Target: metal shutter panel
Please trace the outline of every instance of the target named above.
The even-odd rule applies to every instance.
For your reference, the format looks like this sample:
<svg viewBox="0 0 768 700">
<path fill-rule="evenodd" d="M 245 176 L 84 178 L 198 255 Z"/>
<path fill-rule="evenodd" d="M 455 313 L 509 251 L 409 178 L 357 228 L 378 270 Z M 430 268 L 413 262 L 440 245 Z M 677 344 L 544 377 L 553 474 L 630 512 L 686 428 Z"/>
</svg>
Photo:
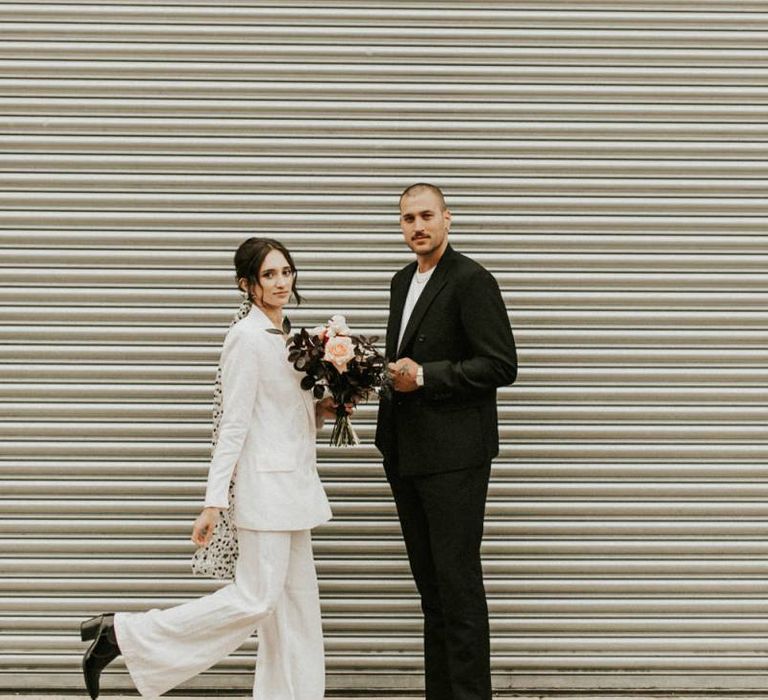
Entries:
<svg viewBox="0 0 768 700">
<path fill-rule="evenodd" d="M 291 314 L 295 324 L 312 325 L 341 310 L 364 332 L 383 333 L 389 276 L 409 259 L 396 227 L 396 195 L 413 180 L 433 180 L 444 187 L 455 216 L 453 245 L 487 265 L 500 281 L 520 348 L 520 381 L 499 393 L 503 451 L 496 463 L 489 501 L 485 553 L 497 688 L 762 688 L 766 645 L 766 417 L 768 409 L 765 145 L 768 12 L 764 2 L 589 2 L 428 2 L 339 0 L 330 7 L 289 3 L 134 0 L 130 3 L 0 3 L 4 40 L 0 47 L 0 413 L 2 508 L 0 688 L 80 689 L 78 621 L 91 612 L 172 605 L 216 586 L 188 575 L 188 531 L 201 499 L 207 464 L 211 385 L 221 339 L 238 298 L 231 285 L 230 253 L 248 234 L 274 235 L 295 251 L 307 304 Z M 419 688 L 421 659 L 418 607 L 372 436 L 375 406 L 367 406 L 355 418 L 366 448 L 339 451 L 320 445 L 321 469 L 337 518 L 315 535 L 328 647 L 329 688 Z M 187 688 L 250 688 L 256 640 Z M 118 663 L 104 687 L 131 687 Z"/>
</svg>

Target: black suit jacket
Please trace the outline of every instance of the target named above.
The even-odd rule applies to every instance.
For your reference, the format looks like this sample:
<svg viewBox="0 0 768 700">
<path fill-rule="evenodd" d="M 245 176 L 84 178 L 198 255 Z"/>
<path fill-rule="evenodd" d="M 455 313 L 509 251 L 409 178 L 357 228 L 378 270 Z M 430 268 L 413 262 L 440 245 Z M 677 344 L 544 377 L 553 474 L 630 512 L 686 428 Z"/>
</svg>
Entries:
<svg viewBox="0 0 768 700">
<path fill-rule="evenodd" d="M 391 360 L 407 356 L 424 367 L 424 387 L 412 393 L 395 393 L 380 400 L 375 444 L 383 454 L 386 468 L 404 476 L 428 474 L 482 466 L 498 455 L 499 445 L 496 388 L 513 383 L 517 372 L 516 350 L 507 314 L 496 280 L 484 267 L 448 246 L 421 294 L 406 327 L 401 346 L 396 348 L 406 296 L 417 264 L 413 262 L 394 275 L 391 285 L 390 311 L 386 340 L 386 355 Z"/>
</svg>

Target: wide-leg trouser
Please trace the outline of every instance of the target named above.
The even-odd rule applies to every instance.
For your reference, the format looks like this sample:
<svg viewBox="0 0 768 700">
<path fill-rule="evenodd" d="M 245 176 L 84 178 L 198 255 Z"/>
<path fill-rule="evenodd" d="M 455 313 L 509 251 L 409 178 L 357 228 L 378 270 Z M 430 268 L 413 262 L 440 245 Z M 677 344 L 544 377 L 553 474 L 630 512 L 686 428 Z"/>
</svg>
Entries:
<svg viewBox="0 0 768 700">
<path fill-rule="evenodd" d="M 115 615 L 115 633 L 131 677 L 141 696 L 154 698 L 208 668 L 238 648 L 257 630 L 259 646 L 253 695 L 259 700 L 321 700 L 324 695 L 324 653 L 318 589 L 309 530 L 273 532 L 238 529 L 239 555 L 234 582 L 208 596 L 168 609 L 154 609 L 144 613 L 119 613 Z"/>
</svg>

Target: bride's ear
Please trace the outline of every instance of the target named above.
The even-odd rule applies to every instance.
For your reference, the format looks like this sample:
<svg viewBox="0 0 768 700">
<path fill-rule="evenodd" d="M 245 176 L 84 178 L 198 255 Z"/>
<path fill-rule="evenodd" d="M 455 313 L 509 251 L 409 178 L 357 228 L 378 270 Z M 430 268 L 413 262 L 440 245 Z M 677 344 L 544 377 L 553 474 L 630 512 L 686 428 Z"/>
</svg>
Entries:
<svg viewBox="0 0 768 700">
<path fill-rule="evenodd" d="M 253 303 L 257 304 L 261 303 L 261 291 L 257 283 L 250 284 L 247 278 L 243 277 L 243 278 L 238 279 L 238 286 L 243 295 L 244 299 L 248 299 Z"/>
</svg>

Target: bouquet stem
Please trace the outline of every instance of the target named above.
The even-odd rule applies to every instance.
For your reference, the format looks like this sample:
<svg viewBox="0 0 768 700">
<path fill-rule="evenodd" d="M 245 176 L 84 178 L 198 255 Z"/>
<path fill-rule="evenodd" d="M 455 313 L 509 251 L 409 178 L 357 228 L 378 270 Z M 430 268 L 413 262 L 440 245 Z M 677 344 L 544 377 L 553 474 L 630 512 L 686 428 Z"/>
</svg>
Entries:
<svg viewBox="0 0 768 700">
<path fill-rule="evenodd" d="M 330 440 L 330 445 L 338 447 L 359 445 L 360 441 L 351 423 L 349 416 L 345 412 L 342 414 L 337 414 Z"/>
</svg>

